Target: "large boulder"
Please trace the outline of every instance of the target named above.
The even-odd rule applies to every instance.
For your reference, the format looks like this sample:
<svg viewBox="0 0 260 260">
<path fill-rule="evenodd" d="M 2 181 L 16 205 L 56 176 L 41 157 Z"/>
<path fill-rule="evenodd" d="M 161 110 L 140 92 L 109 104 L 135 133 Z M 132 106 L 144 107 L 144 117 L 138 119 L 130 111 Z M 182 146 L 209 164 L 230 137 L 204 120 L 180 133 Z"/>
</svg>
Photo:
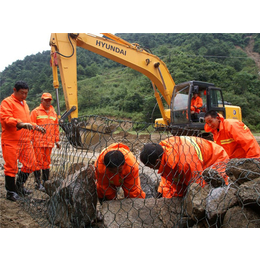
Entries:
<svg viewBox="0 0 260 260">
<path fill-rule="evenodd" d="M 210 187 L 211 186 L 207 185 L 203 188 L 198 184 L 196 183 L 192 183 L 188 188 L 187 192 L 184 199 L 184 209 L 187 213 L 195 222 L 199 222 L 201 220 L 205 217 L 206 204 L 206 200 L 209 192 L 210 191 Z"/>
<path fill-rule="evenodd" d="M 212 189 L 209 193 L 206 200 L 206 215 L 210 223 L 216 223 L 216 224 L 221 220 L 222 220 L 227 210 L 237 204 L 238 204 L 238 200 L 236 196 L 236 194 L 237 190 L 229 186 L 222 186 L 224 187 L 220 187 Z"/>
<path fill-rule="evenodd" d="M 251 181 L 247 182 L 246 182 L 239 187 L 238 192 L 238 196 L 242 205 L 245 206 L 249 207 L 253 209 L 258 213 L 260 214 L 260 178 L 258 178 Z"/>
<path fill-rule="evenodd" d="M 256 213 L 256 212 L 249 208 L 242 208 L 238 206 L 231 208 L 226 212 L 223 222 L 223 226 L 221 227 L 228 228 L 260 228 L 260 215 Z"/>
<path fill-rule="evenodd" d="M 67 175 L 73 174 L 77 171 L 81 169 L 81 168 L 86 166 L 84 162 L 78 162 L 80 163 L 75 163 L 71 164 L 67 172 Z"/>
<path fill-rule="evenodd" d="M 153 198 L 143 199 L 134 199 L 128 198 L 130 199 L 105 201 L 102 206 L 102 214 L 104 217 L 104 227 L 113 228 L 155 228 L 172 227 L 176 227 L 180 225 L 181 204 L 182 198 L 163 199 L 165 198 L 157 199 Z"/>
<path fill-rule="evenodd" d="M 50 199 L 47 205 L 47 217 L 51 224 L 61 227 L 88 227 L 96 217 L 97 195 L 96 189 L 96 185 L 94 179 L 94 167 L 90 165 L 80 169 L 73 174 L 64 179 L 61 184 L 53 194 Z"/>
<path fill-rule="evenodd" d="M 159 175 L 153 170 L 147 167 L 141 169 L 143 170 L 139 172 L 140 180 L 140 181 L 142 189 L 146 194 L 146 198 L 155 198 L 157 195 L 157 190 L 159 185 L 160 179 L 160 175 Z"/>
<path fill-rule="evenodd" d="M 247 158 L 245 159 L 232 159 L 227 163 L 226 170 L 227 175 L 231 178 L 232 181 L 239 184 L 239 185 L 252 180 L 260 177 L 260 160 L 256 159 Z"/>
<path fill-rule="evenodd" d="M 56 191 L 63 182 L 64 181 L 60 178 L 56 178 L 49 180 L 44 183 L 44 186 L 47 194 L 51 197 Z"/>
</svg>

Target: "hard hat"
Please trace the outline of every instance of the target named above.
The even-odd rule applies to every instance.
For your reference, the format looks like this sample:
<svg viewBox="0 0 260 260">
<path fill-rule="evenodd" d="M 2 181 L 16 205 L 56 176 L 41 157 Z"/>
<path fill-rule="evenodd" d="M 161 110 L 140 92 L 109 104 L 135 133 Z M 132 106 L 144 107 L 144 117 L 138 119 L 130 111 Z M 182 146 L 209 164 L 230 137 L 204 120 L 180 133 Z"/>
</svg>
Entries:
<svg viewBox="0 0 260 260">
<path fill-rule="evenodd" d="M 51 99 L 52 101 L 52 95 L 49 93 L 43 93 L 41 97 L 43 99 Z"/>
</svg>

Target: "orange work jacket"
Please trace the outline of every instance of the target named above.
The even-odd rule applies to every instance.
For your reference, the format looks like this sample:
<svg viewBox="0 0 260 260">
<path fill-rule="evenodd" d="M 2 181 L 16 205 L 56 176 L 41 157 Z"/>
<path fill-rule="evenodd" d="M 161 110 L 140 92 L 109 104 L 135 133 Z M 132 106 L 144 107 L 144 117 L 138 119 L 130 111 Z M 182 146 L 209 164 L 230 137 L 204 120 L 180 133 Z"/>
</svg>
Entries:
<svg viewBox="0 0 260 260">
<path fill-rule="evenodd" d="M 212 132 L 215 143 L 222 146 L 226 151 L 230 158 L 230 159 L 235 158 L 251 158 L 260 157 L 260 148 L 256 140 L 248 127 L 242 122 L 238 120 L 232 119 L 224 119 L 221 115 L 220 117 L 219 130 L 214 130 L 206 124 L 205 124 L 204 128 L 206 132 Z"/>
<path fill-rule="evenodd" d="M 34 147 L 54 147 L 54 143 L 59 142 L 59 131 L 58 118 L 53 106 L 50 106 L 48 113 L 47 112 L 42 105 L 41 103 L 40 105 L 31 112 L 31 121 L 35 123 L 40 126 L 44 127 L 46 130 L 46 132 L 43 136 L 43 134 L 39 132 L 35 132 L 32 139 Z"/>
<path fill-rule="evenodd" d="M 203 105 L 203 101 L 201 97 L 197 96 L 196 98 L 192 97 L 191 102 L 191 111 L 195 111 L 196 113 L 200 113 L 200 109 L 197 108 L 204 106 Z M 194 106 L 198 107 L 196 108 L 196 110 Z"/>
<path fill-rule="evenodd" d="M 24 99 L 23 104 L 17 99 L 15 97 L 13 93 L 12 95 L 4 99 L 1 104 L 0 114 L 2 129 L 2 134 L 1 139 L 3 144 L 12 142 L 13 143 L 18 143 L 19 140 L 25 142 L 30 142 L 32 132 L 25 129 L 17 130 L 16 126 L 18 122 L 28 123 L 32 123 L 30 117 L 30 113 L 29 108 L 25 100 Z"/>
<path fill-rule="evenodd" d="M 163 193 L 163 197 L 170 198 L 174 196 L 179 197 L 184 196 L 188 186 L 191 182 L 195 182 L 204 187 L 207 183 L 202 179 L 201 174 L 206 168 L 215 166 L 215 169 L 218 170 L 217 164 L 229 161 L 228 155 L 222 147 L 208 140 L 202 138 L 185 136 L 174 136 L 164 140 L 159 144 L 164 148 L 164 153 L 162 157 L 160 167 L 157 174 L 161 174 L 161 181 L 157 192 Z M 225 181 L 228 185 L 228 177 L 225 172 L 219 172 Z"/>
<path fill-rule="evenodd" d="M 139 166 L 137 161 L 135 157 L 127 146 L 121 143 L 113 143 L 102 151 L 95 163 L 95 173 L 97 185 L 97 189 L 98 197 L 102 199 L 104 197 L 109 200 L 116 199 L 116 192 L 118 187 L 122 187 L 124 192 L 125 198 L 145 198 L 146 194 L 141 187 L 139 173 Z M 116 174 L 112 173 L 108 170 L 104 164 L 104 157 L 108 151 L 119 150 L 124 154 L 125 158 L 125 163 L 123 166 L 122 171 Z"/>
</svg>

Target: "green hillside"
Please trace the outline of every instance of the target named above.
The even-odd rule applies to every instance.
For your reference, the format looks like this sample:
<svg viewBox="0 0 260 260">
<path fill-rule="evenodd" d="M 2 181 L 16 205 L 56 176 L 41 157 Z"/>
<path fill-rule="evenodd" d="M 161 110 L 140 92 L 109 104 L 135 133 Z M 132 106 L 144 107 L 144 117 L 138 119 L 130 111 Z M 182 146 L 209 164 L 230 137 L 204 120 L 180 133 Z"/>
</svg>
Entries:
<svg viewBox="0 0 260 260">
<path fill-rule="evenodd" d="M 134 33 L 130 34 L 115 34 L 131 43 L 135 42 L 159 57 L 165 62 L 176 84 L 185 81 L 194 80 L 210 82 L 222 88 L 225 100 L 242 108 L 243 120 L 253 131 L 260 131 L 260 111 L 258 107 L 260 103 L 260 66 L 251 57 L 260 57 L 260 34 L 157 34 Z M 153 93 L 150 80 L 138 72 L 78 47 L 77 52 L 78 70 L 78 99 L 80 115 L 92 114 L 117 117 L 118 118 L 129 118 L 136 121 L 146 121 L 151 122 L 157 117 L 161 117 Z M 42 92 L 51 92 L 55 97 L 55 92 L 52 86 L 52 72 L 49 64 L 50 58 L 50 52 L 46 51 L 35 55 L 27 56 L 24 60 L 15 62 L 0 73 L 0 82 L 1 86 L 0 101 L 11 94 L 14 84 L 18 80 L 24 80 L 29 84 L 30 90 L 27 100 L 31 110 L 39 104 Z M 62 114 L 66 109 L 62 91 L 60 87 L 60 104 Z"/>
</svg>

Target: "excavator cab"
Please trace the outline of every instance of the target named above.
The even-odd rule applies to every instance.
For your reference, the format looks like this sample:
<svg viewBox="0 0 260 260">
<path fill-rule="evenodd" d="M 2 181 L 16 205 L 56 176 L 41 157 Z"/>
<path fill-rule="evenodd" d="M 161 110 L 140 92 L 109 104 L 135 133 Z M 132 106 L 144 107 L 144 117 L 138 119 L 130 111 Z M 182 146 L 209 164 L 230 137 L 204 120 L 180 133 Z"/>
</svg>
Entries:
<svg viewBox="0 0 260 260">
<path fill-rule="evenodd" d="M 171 103 L 171 125 L 193 129 L 204 129 L 205 122 L 204 119 L 205 113 L 210 110 L 213 109 L 225 117 L 225 110 L 224 101 L 221 89 L 216 87 L 211 83 L 196 81 L 190 81 L 182 83 L 176 85 L 173 92 Z M 196 94 L 201 99 L 200 106 L 196 107 L 196 111 L 192 110 L 192 97 Z"/>
</svg>

